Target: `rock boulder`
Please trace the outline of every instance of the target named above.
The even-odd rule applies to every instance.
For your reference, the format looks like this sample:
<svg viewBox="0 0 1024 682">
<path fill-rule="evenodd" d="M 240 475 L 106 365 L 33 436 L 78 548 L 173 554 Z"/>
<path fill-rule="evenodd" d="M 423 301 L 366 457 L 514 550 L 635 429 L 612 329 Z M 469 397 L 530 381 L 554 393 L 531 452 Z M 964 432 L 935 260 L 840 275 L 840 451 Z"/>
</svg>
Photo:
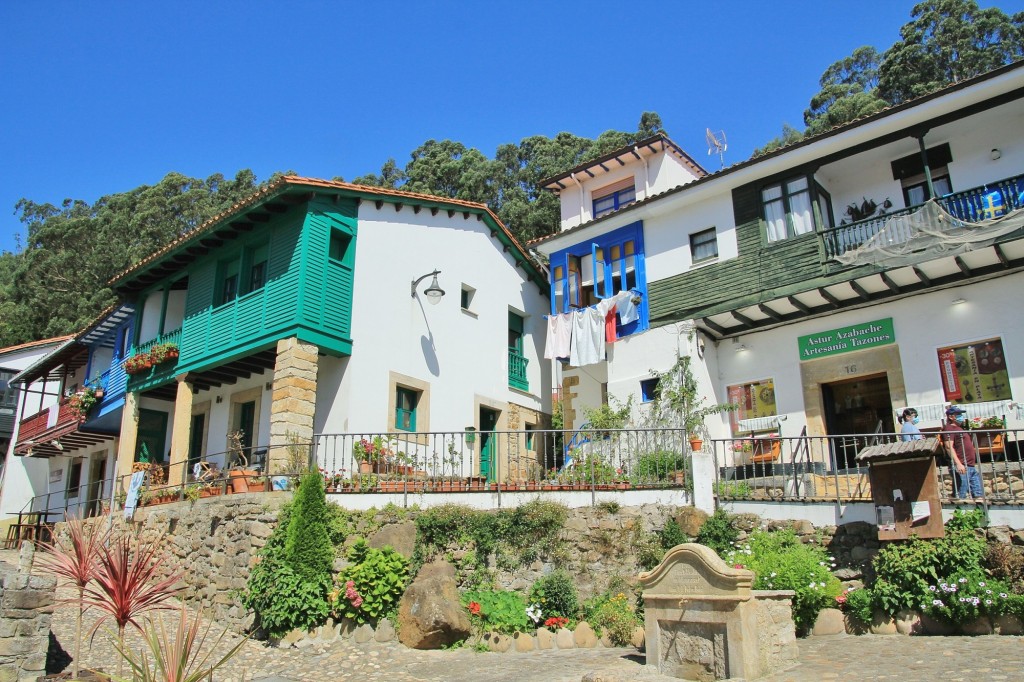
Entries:
<svg viewBox="0 0 1024 682">
<path fill-rule="evenodd" d="M 442 559 L 423 567 L 400 601 L 398 615 L 399 641 L 412 649 L 438 649 L 465 639 L 471 634 L 471 623 L 460 603 L 454 568 Z"/>
</svg>

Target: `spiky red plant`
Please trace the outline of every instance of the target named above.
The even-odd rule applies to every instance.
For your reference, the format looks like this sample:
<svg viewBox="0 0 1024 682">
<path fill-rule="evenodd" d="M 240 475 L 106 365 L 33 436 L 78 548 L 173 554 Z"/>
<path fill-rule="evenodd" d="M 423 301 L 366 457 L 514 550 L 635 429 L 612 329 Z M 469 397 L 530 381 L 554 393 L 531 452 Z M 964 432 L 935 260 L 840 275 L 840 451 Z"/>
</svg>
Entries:
<svg viewBox="0 0 1024 682">
<path fill-rule="evenodd" d="M 94 581 L 85 588 L 83 602 L 88 606 L 93 606 L 105 613 L 92 627 L 93 634 L 105 621 L 112 620 L 117 624 L 119 645 L 124 649 L 124 630 L 129 623 L 142 631 L 142 626 L 137 620 L 140 615 L 154 609 L 171 608 L 166 602 L 178 592 L 179 573 L 161 579 L 158 569 L 163 535 L 151 542 L 145 542 L 140 539 L 132 540 L 131 534 L 125 533 L 114 538 L 99 551 Z"/>
<path fill-rule="evenodd" d="M 71 582 L 77 589 L 77 599 L 68 601 L 75 601 L 78 605 L 72 674 L 74 679 L 78 678 L 79 669 L 82 620 L 85 608 L 83 593 L 86 586 L 94 577 L 97 566 L 98 553 L 107 540 L 107 532 L 101 531 L 99 523 L 86 524 L 83 519 L 72 516 L 66 516 L 66 536 L 57 536 L 53 542 L 42 546 L 43 552 L 40 558 L 40 565 L 54 574 Z"/>
</svg>

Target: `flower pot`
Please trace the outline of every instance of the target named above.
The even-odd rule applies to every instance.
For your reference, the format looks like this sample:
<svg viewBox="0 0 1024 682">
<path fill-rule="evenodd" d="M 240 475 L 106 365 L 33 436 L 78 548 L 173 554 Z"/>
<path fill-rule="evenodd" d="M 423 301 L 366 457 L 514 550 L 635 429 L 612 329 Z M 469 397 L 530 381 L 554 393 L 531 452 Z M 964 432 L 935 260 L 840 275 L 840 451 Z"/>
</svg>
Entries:
<svg viewBox="0 0 1024 682">
<path fill-rule="evenodd" d="M 374 467 L 372 462 L 366 461 L 359 461 L 359 474 L 369 474 L 374 473 Z"/>
<path fill-rule="evenodd" d="M 695 452 L 701 451 L 703 444 L 703 440 L 696 438 L 692 438 L 689 440 L 691 448 Z"/>
<path fill-rule="evenodd" d="M 673 473 L 673 483 L 677 485 L 683 485 L 685 482 L 685 471 L 677 471 Z"/>
<path fill-rule="evenodd" d="M 231 492 L 236 493 L 244 493 L 249 491 L 248 479 L 257 475 L 257 471 L 242 469 L 232 469 L 229 473 Z"/>
<path fill-rule="evenodd" d="M 266 492 L 268 489 L 268 481 L 266 480 L 259 482 L 254 482 L 250 479 L 247 483 L 249 492 Z"/>
</svg>

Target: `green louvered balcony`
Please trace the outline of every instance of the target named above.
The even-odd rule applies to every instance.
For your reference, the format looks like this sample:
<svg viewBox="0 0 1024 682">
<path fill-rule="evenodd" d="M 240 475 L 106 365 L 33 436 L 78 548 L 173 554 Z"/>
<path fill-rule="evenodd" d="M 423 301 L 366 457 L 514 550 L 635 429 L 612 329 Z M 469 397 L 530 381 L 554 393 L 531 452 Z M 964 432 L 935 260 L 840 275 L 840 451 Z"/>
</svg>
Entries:
<svg viewBox="0 0 1024 682">
<path fill-rule="evenodd" d="M 508 359 L 508 375 L 509 387 L 525 391 L 529 391 L 529 385 L 527 375 L 527 371 L 528 359 L 524 356 L 515 348 L 509 348 Z"/>
<path fill-rule="evenodd" d="M 132 370 L 133 359 L 154 355 L 153 350 L 158 346 L 165 347 L 169 344 L 179 350 L 181 342 L 182 331 L 180 328 L 173 331 L 159 336 L 130 350 L 124 363 L 125 369 L 129 374 L 127 387 L 129 391 L 137 391 L 147 389 L 163 383 L 173 378 L 178 361 L 178 351 L 176 350 L 172 357 L 154 357 L 149 367 L 141 370 Z"/>
</svg>

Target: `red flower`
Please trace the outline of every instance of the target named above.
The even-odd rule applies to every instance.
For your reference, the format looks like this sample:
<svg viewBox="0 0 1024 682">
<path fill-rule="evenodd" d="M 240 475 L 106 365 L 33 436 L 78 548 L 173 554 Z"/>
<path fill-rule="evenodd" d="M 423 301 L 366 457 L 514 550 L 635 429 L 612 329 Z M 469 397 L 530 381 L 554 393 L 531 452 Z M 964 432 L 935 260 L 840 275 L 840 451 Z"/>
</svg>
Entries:
<svg viewBox="0 0 1024 682">
<path fill-rule="evenodd" d="M 564 617 L 549 617 L 544 623 L 544 627 L 553 627 L 558 628 L 565 627 L 569 622 L 568 618 Z"/>
<path fill-rule="evenodd" d="M 473 601 L 469 603 L 468 608 L 471 614 L 475 616 L 480 614 L 481 606 L 478 602 Z"/>
</svg>

